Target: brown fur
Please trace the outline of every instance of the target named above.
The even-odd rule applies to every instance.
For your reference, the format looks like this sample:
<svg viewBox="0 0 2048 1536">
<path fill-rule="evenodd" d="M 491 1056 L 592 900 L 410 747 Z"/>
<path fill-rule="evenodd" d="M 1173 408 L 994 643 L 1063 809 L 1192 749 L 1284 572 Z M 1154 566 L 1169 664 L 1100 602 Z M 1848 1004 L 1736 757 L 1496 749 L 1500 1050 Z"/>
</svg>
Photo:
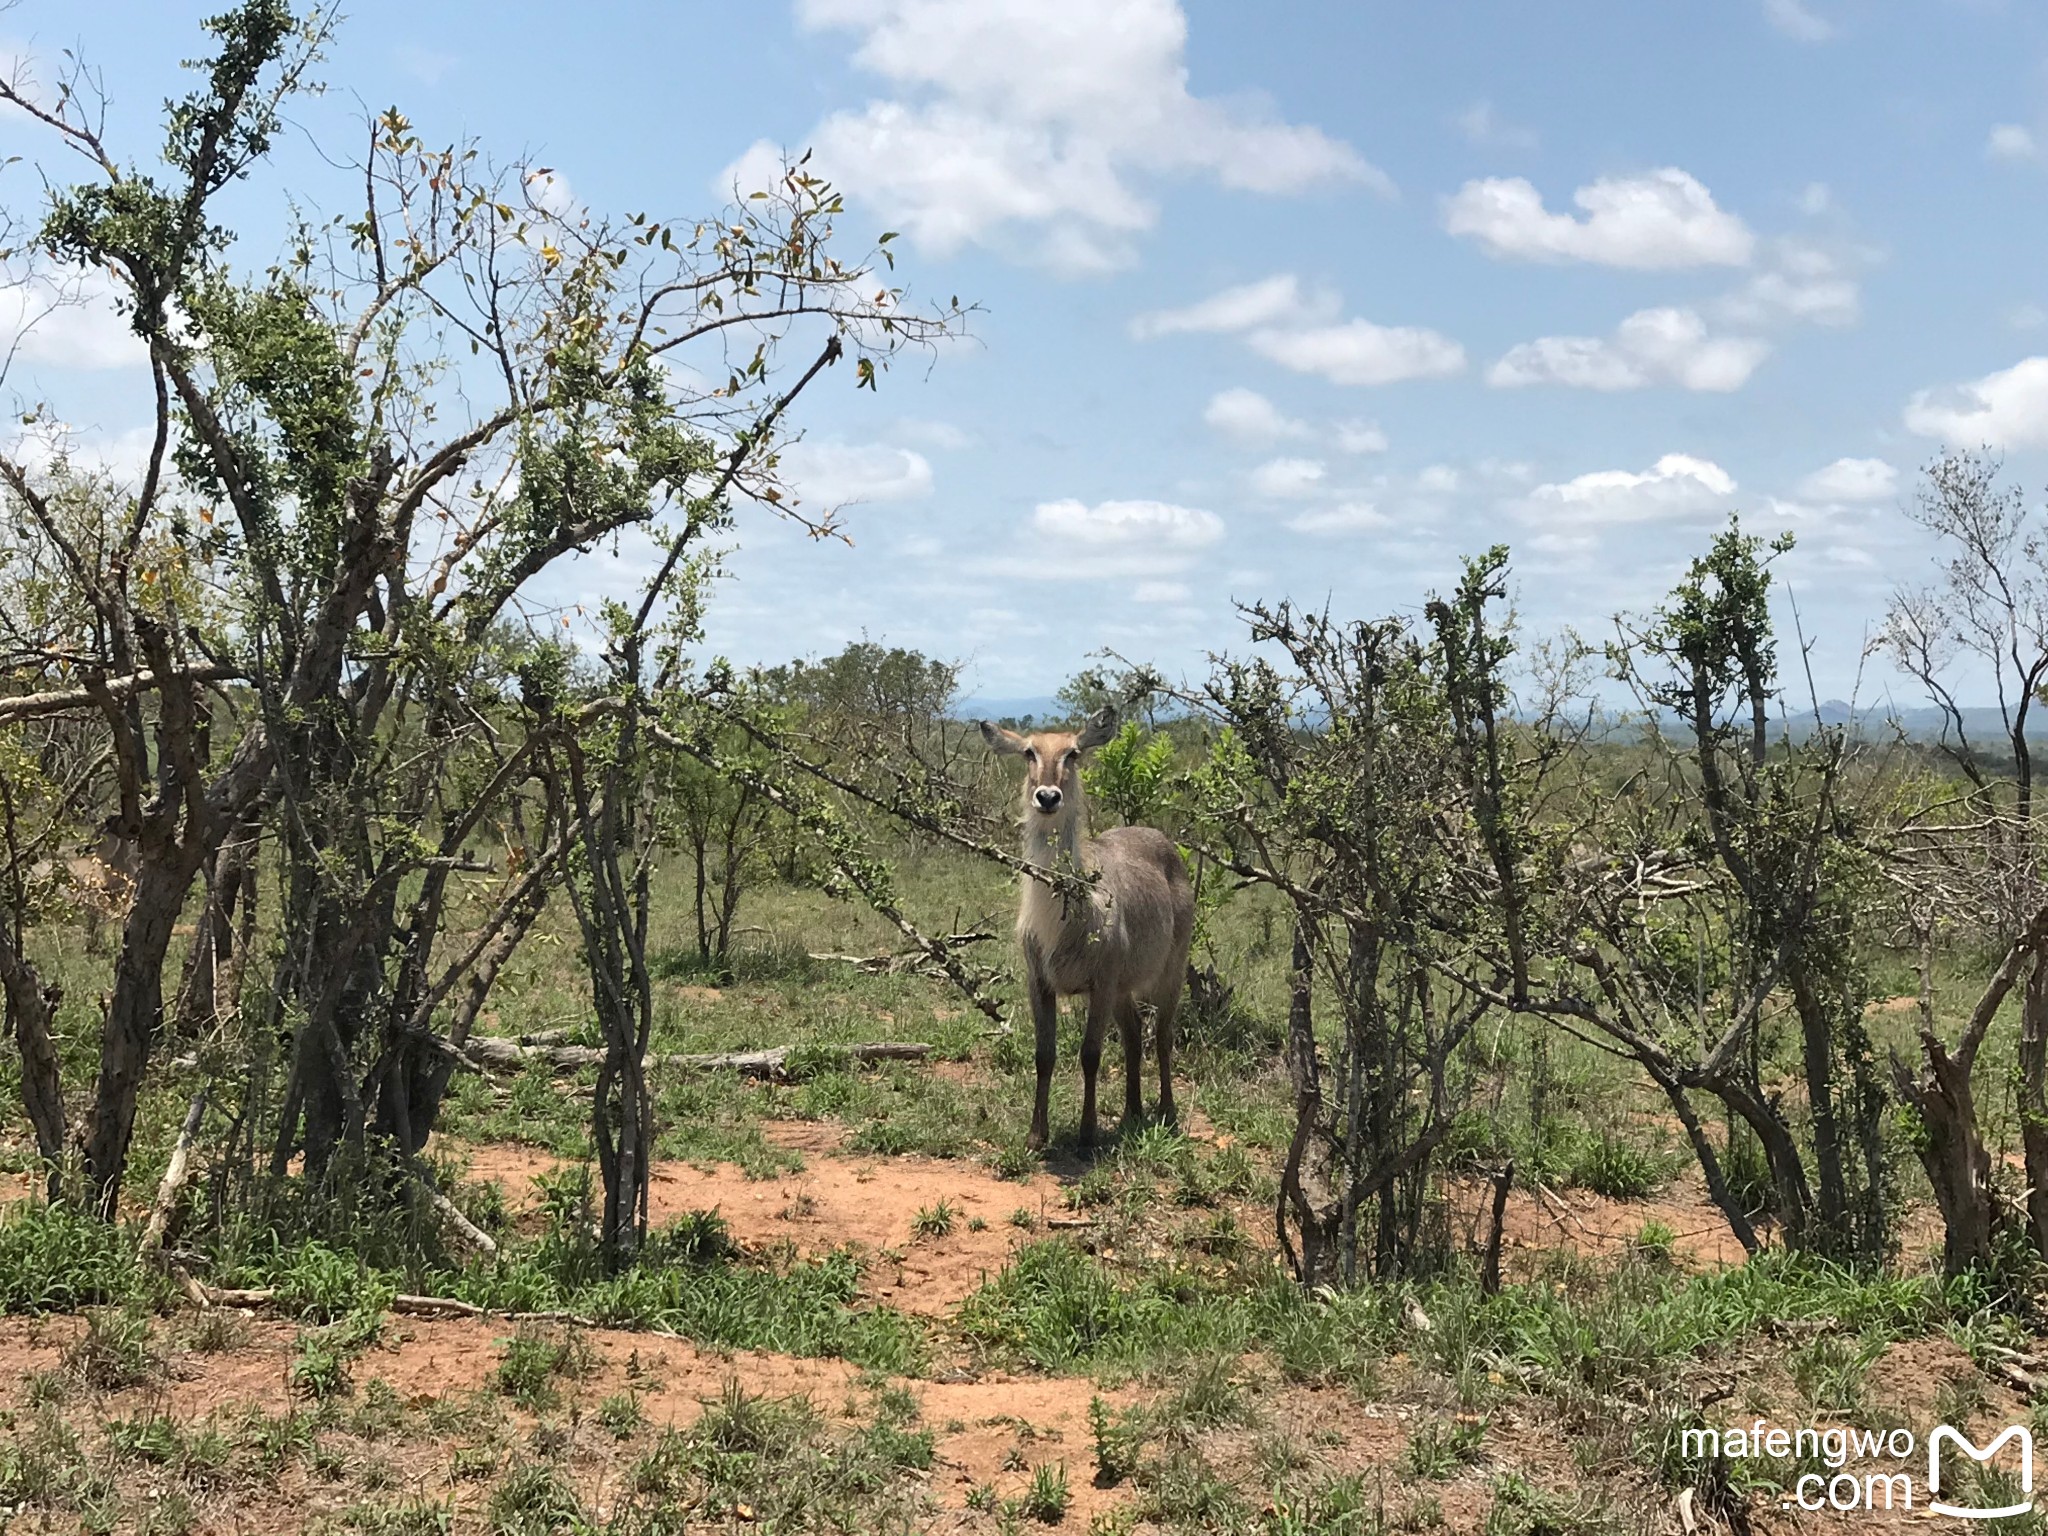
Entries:
<svg viewBox="0 0 2048 1536">
<path fill-rule="evenodd" d="M 1143 1007 L 1154 1011 L 1162 1120 L 1175 1119 L 1172 1079 L 1173 1027 L 1184 979 L 1194 919 L 1193 888 L 1174 842 L 1152 827 L 1123 827 L 1089 838 L 1079 764 L 1086 753 L 1115 733 L 1114 712 L 1105 708 L 1078 733 L 1044 732 L 1024 737 L 982 721 L 979 726 L 993 751 L 1026 758 L 1023 792 L 1024 858 L 1035 865 L 1098 875 L 1088 902 L 1069 905 L 1043 880 L 1025 877 L 1017 928 L 1024 956 L 1035 1031 L 1036 1094 L 1030 1138 L 1034 1148 L 1046 1144 L 1050 1078 L 1056 1061 L 1058 998 L 1076 994 L 1089 998 L 1081 1055 L 1084 1079 L 1081 1143 L 1091 1146 L 1097 1138 L 1096 1081 L 1108 1025 L 1114 1018 L 1123 1042 L 1126 1081 L 1125 1118 L 1132 1123 L 1142 1116 Z"/>
</svg>

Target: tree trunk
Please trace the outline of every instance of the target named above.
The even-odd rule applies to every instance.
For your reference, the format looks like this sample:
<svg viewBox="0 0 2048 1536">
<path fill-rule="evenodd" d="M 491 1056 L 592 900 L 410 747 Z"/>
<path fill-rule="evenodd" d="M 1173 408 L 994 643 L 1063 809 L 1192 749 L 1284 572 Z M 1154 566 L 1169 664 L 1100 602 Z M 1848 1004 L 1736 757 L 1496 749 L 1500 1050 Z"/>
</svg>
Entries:
<svg viewBox="0 0 2048 1536">
<path fill-rule="evenodd" d="M 1803 968 L 1795 967 L 1789 977 L 1801 1028 L 1803 1069 L 1813 1127 L 1813 1147 L 1818 1200 L 1817 1223 L 1807 1234 L 1807 1245 L 1836 1258 L 1844 1255 L 1852 1245 L 1847 1192 L 1834 1086 L 1833 1035 L 1824 1000 L 1816 991 Z"/>
<path fill-rule="evenodd" d="M 1944 1223 L 1943 1269 L 1950 1277 L 1991 1262 L 1999 1219 L 1991 1185 L 1991 1158 L 1980 1133 L 1969 1067 L 1951 1057 L 1943 1042 L 1929 1031 L 1922 1031 L 1923 1068 L 1917 1078 L 1905 1061 L 1894 1058 L 1893 1071 L 1898 1092 L 1916 1111 L 1923 1130 L 1918 1152 Z"/>
<path fill-rule="evenodd" d="M 61 1191 L 61 1167 L 65 1151 L 66 1125 L 59 1061 L 52 1030 L 62 988 L 44 984 L 36 968 L 16 946 L 12 937 L 0 932 L 0 987 L 4 987 L 6 1010 L 20 1057 L 23 1104 L 35 1134 L 39 1158 L 46 1164 L 48 1197 L 55 1202 Z"/>
<path fill-rule="evenodd" d="M 1297 1279 L 1304 1286 L 1326 1284 L 1335 1278 L 1335 1210 L 1320 1205 L 1308 1192 L 1306 1180 L 1321 1182 L 1319 1171 L 1309 1167 L 1310 1155 L 1322 1122 L 1324 1104 L 1314 1031 L 1312 994 L 1314 965 L 1313 931 L 1307 914 L 1296 914 L 1290 972 L 1290 1002 L 1286 1060 L 1294 1092 L 1296 1120 L 1281 1175 L 1276 1210 L 1277 1237 Z"/>
<path fill-rule="evenodd" d="M 1694 1152 L 1710 1197 L 1726 1219 L 1733 1234 L 1749 1254 L 1755 1254 L 1761 1246 L 1753 1225 L 1729 1188 L 1717 1154 L 1683 1086 L 1652 1066 L 1652 1075 L 1665 1093 L 1684 1129 Z"/>
<path fill-rule="evenodd" d="M 1812 1199 L 1796 1140 L 1773 1105 L 1748 1086 L 1723 1082 L 1705 1085 L 1724 1100 L 1758 1137 L 1772 1181 L 1778 1223 L 1788 1246 L 1802 1250 L 1809 1246 L 1809 1221 Z"/>
<path fill-rule="evenodd" d="M 175 850 L 167 857 L 147 860 L 138 875 L 132 903 L 123 929 L 102 1039 L 102 1049 L 92 1122 L 85 1146 L 85 1165 L 94 1210 L 109 1221 L 116 1215 L 139 1093 L 162 1018 L 162 972 L 173 928 L 199 860 L 189 852 Z"/>
<path fill-rule="evenodd" d="M 2022 1029 L 2019 1047 L 2018 1107 L 2022 1133 L 2029 1223 L 2036 1252 L 2048 1258 L 2048 956 L 2036 955 L 2029 970 L 2022 999 Z"/>
</svg>

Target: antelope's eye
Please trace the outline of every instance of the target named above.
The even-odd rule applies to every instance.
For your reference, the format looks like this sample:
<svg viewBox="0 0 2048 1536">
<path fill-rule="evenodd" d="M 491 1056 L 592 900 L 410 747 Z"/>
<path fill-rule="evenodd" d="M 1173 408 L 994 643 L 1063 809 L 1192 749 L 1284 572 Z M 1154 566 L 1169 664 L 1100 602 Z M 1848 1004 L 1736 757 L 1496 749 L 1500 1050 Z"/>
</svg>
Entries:
<svg viewBox="0 0 2048 1536">
<path fill-rule="evenodd" d="M 1027 747 L 1023 753 L 1028 763 L 1036 763 L 1038 759 L 1038 755 L 1035 749 Z"/>
</svg>

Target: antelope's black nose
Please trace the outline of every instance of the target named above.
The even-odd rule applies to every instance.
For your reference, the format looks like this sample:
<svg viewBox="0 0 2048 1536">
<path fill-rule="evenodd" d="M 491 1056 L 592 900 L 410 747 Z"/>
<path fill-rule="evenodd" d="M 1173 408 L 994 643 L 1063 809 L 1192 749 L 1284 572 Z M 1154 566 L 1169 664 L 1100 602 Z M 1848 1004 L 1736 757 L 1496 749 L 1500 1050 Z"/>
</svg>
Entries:
<svg viewBox="0 0 2048 1536">
<path fill-rule="evenodd" d="M 1034 800 L 1039 810 L 1044 813 L 1052 813 L 1059 808 L 1063 794 L 1058 787 L 1039 787 L 1034 793 Z"/>
</svg>

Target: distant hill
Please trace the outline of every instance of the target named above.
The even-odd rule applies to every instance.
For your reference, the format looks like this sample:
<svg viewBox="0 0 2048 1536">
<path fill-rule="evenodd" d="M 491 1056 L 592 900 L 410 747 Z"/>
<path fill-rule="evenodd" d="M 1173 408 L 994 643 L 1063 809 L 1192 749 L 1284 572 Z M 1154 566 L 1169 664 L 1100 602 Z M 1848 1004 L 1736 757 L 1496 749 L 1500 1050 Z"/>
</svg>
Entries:
<svg viewBox="0 0 2048 1536">
<path fill-rule="evenodd" d="M 997 721 L 1030 719 L 1038 724 L 1063 718 L 1064 711 L 1053 696 L 1029 697 L 1003 698 L 997 697 L 960 699 L 954 706 L 954 715 L 963 720 L 987 719 Z"/>
<path fill-rule="evenodd" d="M 1829 699 L 1819 705 L 1819 720 L 1829 726 L 1848 726 L 1853 734 L 1874 741 L 1890 737 L 1894 721 L 1911 740 L 1931 742 L 1939 739 L 1944 723 L 1942 712 L 1930 706 L 1903 708 L 1875 705 L 1852 706 L 1847 700 Z M 1053 696 L 967 697 L 957 702 L 952 713 L 960 720 L 1027 721 L 1039 727 L 1064 721 L 1066 710 Z M 1964 726 L 1977 750 L 1996 754 L 2004 740 L 2004 727 L 1997 707 L 1974 706 L 1963 709 Z M 1773 716 L 1774 732 L 1781 721 L 1796 735 L 1814 718 L 1810 708 L 1787 708 Z M 2038 733 L 2031 732 L 2039 749 L 2048 752 L 2048 707 L 2037 706 Z M 1627 716 L 1611 715 L 1597 733 L 1604 738 L 1628 729 Z"/>
</svg>

